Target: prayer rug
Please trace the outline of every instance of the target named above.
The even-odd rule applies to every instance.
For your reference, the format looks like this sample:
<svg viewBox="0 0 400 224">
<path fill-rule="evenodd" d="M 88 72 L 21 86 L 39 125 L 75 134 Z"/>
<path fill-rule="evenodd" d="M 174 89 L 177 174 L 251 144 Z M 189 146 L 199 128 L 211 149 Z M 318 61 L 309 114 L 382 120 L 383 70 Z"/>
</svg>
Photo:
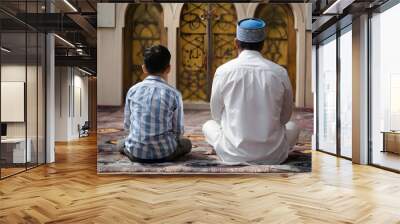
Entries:
<svg viewBox="0 0 400 224">
<path fill-rule="evenodd" d="M 126 157 L 120 154 L 116 146 L 117 141 L 122 138 L 125 134 L 123 130 L 123 112 L 122 108 L 118 109 L 114 107 L 102 107 L 98 109 L 98 156 L 97 169 L 99 174 L 132 174 L 136 175 L 143 174 L 245 174 L 268 173 L 311 172 L 311 137 L 313 130 L 313 115 L 312 111 L 308 110 L 297 109 L 293 114 L 292 118 L 302 130 L 301 131 L 298 143 L 290 154 L 288 159 L 282 164 L 278 165 L 266 165 L 261 162 L 249 164 L 226 165 L 219 160 L 217 156 L 210 154 L 212 147 L 205 142 L 204 137 L 201 130 L 202 124 L 210 118 L 210 114 L 208 110 L 185 110 L 185 136 L 192 140 L 193 148 L 191 153 L 173 162 L 145 164 L 132 162 Z"/>
</svg>

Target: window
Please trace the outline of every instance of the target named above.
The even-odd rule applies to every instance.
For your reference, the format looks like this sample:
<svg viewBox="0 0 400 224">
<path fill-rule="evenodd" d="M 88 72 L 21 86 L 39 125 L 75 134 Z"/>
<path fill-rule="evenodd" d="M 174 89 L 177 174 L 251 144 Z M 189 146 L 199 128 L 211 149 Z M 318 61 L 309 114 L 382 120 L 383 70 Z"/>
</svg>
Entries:
<svg viewBox="0 0 400 224">
<path fill-rule="evenodd" d="M 336 44 L 336 36 L 333 36 L 323 43 L 319 45 L 318 52 L 318 90 L 317 89 L 318 99 L 317 107 L 318 115 L 318 149 L 331 153 L 336 153 L 336 136 L 337 131 L 336 126 L 336 98 L 337 94 L 336 87 L 336 81 L 337 74 L 336 67 L 336 51 L 337 53 Z"/>
<path fill-rule="evenodd" d="M 319 44 L 317 50 L 317 60 L 313 62 L 317 64 L 317 116 L 317 149 L 326 152 L 331 153 L 346 158 L 351 159 L 352 155 L 352 25 L 350 24 L 337 32 L 333 35 Z"/>
<path fill-rule="evenodd" d="M 372 143 L 371 154 L 371 162 L 376 165 L 386 167 L 391 169 L 400 170 L 400 102 L 399 98 L 400 94 L 400 64 L 398 58 L 398 54 L 400 51 L 400 31 L 396 28 L 400 19 L 400 5 L 397 5 L 379 14 L 375 14 L 371 19 L 371 80 L 370 114 L 371 126 L 370 135 Z"/>
<path fill-rule="evenodd" d="M 340 154 L 345 157 L 352 158 L 352 38 L 351 25 L 349 27 L 343 30 L 340 39 L 340 108 Z"/>
</svg>

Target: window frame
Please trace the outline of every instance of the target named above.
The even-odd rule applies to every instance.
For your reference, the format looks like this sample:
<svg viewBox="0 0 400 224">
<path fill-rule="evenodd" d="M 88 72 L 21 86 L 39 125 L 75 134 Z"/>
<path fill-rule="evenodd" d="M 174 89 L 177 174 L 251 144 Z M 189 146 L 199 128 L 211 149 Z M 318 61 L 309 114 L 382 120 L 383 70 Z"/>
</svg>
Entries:
<svg viewBox="0 0 400 224">
<path fill-rule="evenodd" d="M 319 129 L 320 131 L 319 122 L 319 111 L 320 101 L 318 92 L 316 94 L 316 106 L 315 110 L 316 116 L 316 123 L 315 121 L 316 129 L 316 150 L 321 152 L 341 158 L 352 161 L 352 158 L 342 155 L 341 150 L 341 132 L 340 105 L 341 101 L 340 92 L 341 71 L 340 62 L 340 47 L 341 37 L 348 32 L 352 32 L 352 24 L 351 19 L 349 22 L 349 17 L 344 17 L 343 20 L 345 20 L 343 27 L 338 26 L 338 24 L 334 24 L 336 27 L 336 31 L 327 36 L 322 39 L 319 39 L 316 44 L 315 58 L 316 56 L 316 90 L 318 91 L 319 87 L 320 83 L 319 77 L 319 60 L 320 58 L 318 50 L 321 44 L 325 44 L 331 41 L 336 41 L 336 95 L 336 153 L 328 152 L 329 151 L 320 148 L 319 137 Z M 343 21 L 338 20 L 338 23 Z"/>
</svg>

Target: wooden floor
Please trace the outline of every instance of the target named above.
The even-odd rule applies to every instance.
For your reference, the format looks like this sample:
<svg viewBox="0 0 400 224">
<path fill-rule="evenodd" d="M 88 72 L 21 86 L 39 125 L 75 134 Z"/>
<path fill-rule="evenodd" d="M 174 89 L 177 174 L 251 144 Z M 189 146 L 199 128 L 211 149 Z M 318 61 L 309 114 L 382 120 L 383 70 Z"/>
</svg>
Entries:
<svg viewBox="0 0 400 224">
<path fill-rule="evenodd" d="M 17 173 L 22 172 L 26 170 L 25 167 L 21 168 L 3 168 L 5 167 L 1 168 L 1 175 L 2 179 L 4 177 L 10 176 Z"/>
<path fill-rule="evenodd" d="M 348 161 L 318 152 L 313 153 L 313 172 L 305 174 L 281 174 L 229 176 L 150 176 L 146 177 L 128 176 L 97 176 L 96 171 L 96 140 L 92 137 L 81 141 L 68 144 L 57 144 L 56 164 L 40 167 L 7 179 L 0 181 L 0 223 L 178 223 L 361 223 L 400 223 L 400 175 L 368 166 L 353 165 Z"/>
</svg>

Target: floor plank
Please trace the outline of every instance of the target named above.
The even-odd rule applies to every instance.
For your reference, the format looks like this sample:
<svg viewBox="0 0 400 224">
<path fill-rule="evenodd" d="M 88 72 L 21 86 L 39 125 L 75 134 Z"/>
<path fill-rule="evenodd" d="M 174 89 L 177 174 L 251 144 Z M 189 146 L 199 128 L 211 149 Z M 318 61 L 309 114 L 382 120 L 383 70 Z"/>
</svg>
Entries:
<svg viewBox="0 0 400 224">
<path fill-rule="evenodd" d="M 349 161 L 318 152 L 313 152 L 313 172 L 301 174 L 236 175 L 224 176 L 97 176 L 96 171 L 96 137 L 90 137 L 74 142 L 57 144 L 56 163 L 40 167 L 0 181 L 0 223 L 180 223 L 400 223 L 400 175 L 368 166 L 354 165 Z"/>
</svg>

